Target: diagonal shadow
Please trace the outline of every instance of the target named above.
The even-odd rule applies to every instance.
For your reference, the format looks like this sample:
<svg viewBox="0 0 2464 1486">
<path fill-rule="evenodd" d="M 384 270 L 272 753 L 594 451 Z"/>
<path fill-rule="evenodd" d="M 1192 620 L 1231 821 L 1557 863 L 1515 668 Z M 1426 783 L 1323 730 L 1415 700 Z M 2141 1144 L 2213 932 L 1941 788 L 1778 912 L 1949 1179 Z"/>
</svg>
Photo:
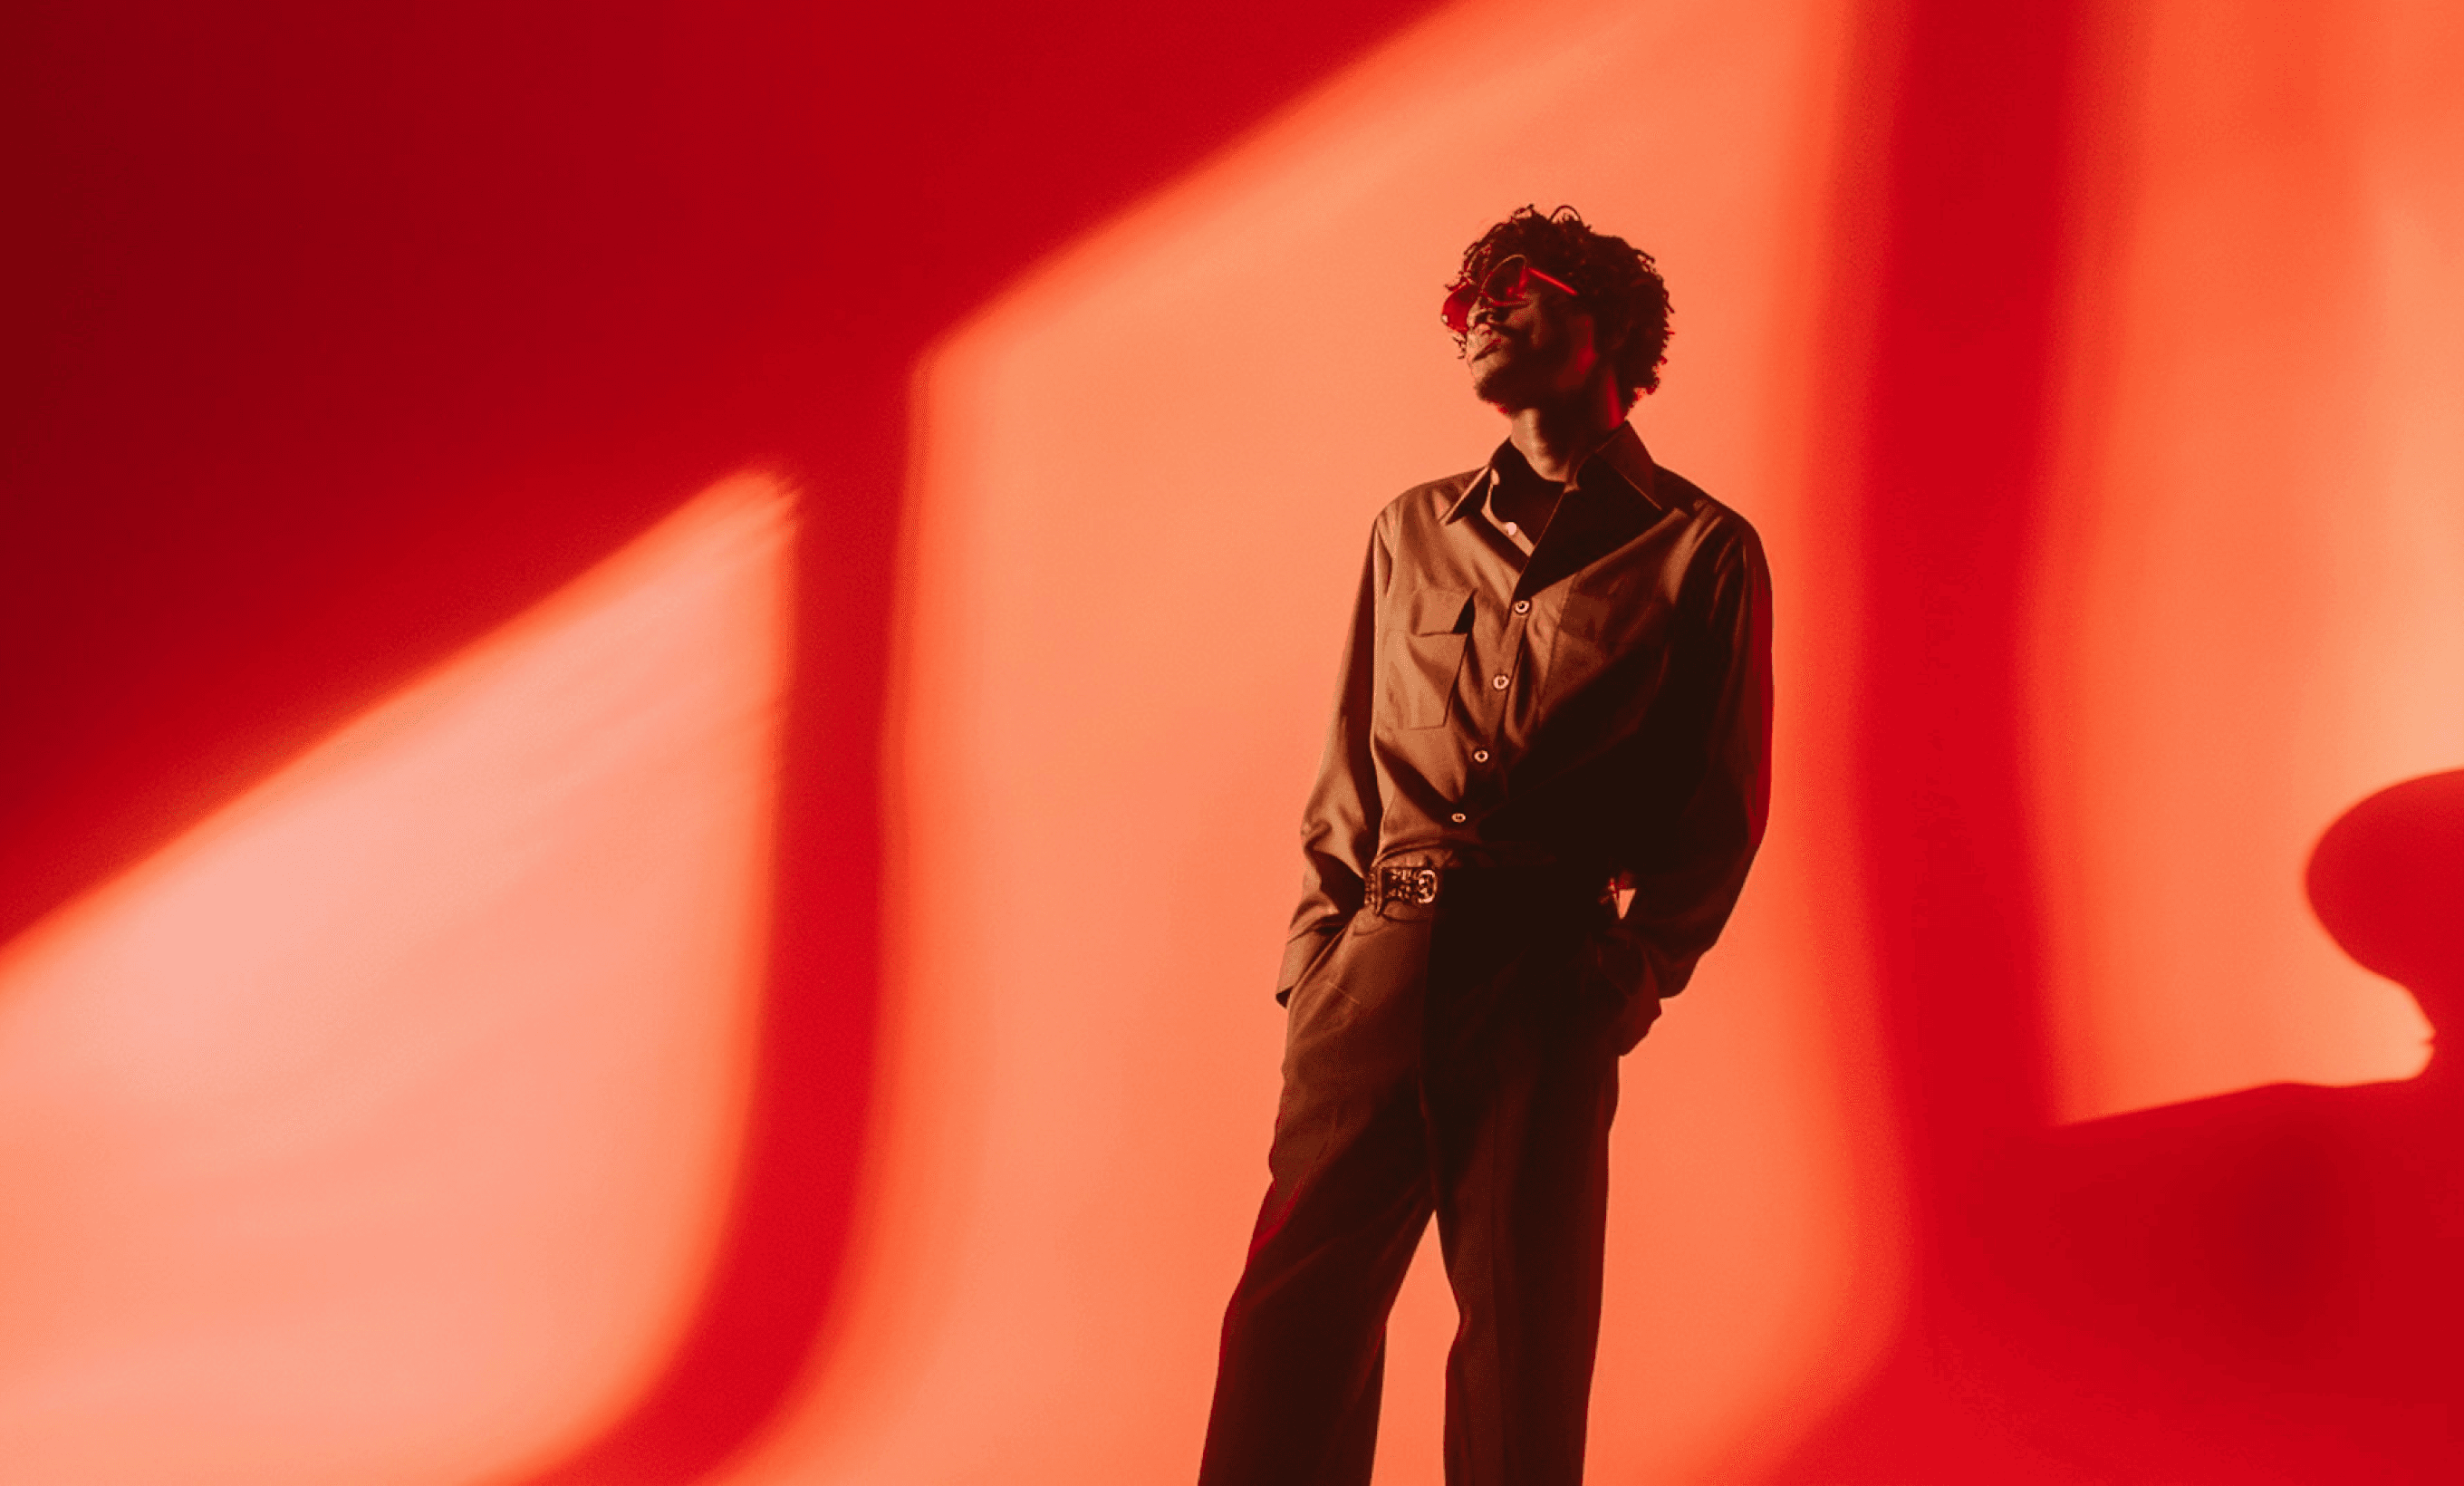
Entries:
<svg viewBox="0 0 2464 1486">
<path fill-rule="evenodd" d="M 206 17 L 169 7 L 32 13 L 7 63 L 23 184 L 1 461 L 9 485 L 0 632 L 15 726 L 0 731 L 0 935 L 11 936 L 228 802 L 310 740 L 507 619 L 657 521 L 683 493 L 759 459 L 810 489 L 781 834 L 780 922 L 740 1193 L 698 1320 L 665 1376 L 622 1420 L 537 1480 L 679 1482 L 696 1477 L 759 1427 L 801 1368 L 827 1319 L 863 1125 L 877 964 L 878 745 L 911 366 L 924 347 L 1037 258 L 1176 174 L 1430 6 L 1423 0 L 1172 9 L 1091 0 L 1028 9 L 559 3 L 508 13 L 469 0 L 386 14 L 259 0 Z"/>
</svg>

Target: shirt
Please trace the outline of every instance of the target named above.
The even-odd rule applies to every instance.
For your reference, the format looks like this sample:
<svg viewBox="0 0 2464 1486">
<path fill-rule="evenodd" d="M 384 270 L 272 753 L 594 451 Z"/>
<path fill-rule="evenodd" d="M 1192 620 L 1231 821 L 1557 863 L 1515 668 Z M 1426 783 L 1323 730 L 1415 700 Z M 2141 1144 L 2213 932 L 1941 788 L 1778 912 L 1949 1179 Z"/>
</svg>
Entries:
<svg viewBox="0 0 2464 1486">
<path fill-rule="evenodd" d="M 1576 467 L 1540 534 L 1506 533 L 1490 500 L 1501 481 L 1538 479 L 1508 440 L 1483 468 L 1415 487 L 1389 504 L 1375 521 L 1347 642 L 1333 721 L 1303 820 L 1304 883 L 1278 987 L 1280 1000 L 1362 903 L 1366 876 L 1377 863 L 1553 867 L 1630 883 L 1633 895 L 1610 935 L 1627 992 L 1676 994 L 1727 921 L 1765 829 L 1771 706 L 1769 573 L 1758 537 L 1745 519 L 1653 461 L 1631 426 L 1622 426 Z"/>
</svg>

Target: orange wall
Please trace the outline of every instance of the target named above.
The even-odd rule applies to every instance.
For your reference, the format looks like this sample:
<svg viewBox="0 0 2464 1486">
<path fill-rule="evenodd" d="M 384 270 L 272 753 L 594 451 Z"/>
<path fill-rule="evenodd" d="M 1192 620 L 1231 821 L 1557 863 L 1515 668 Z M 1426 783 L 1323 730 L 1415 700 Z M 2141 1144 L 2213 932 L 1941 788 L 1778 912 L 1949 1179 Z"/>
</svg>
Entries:
<svg viewBox="0 0 2464 1486">
<path fill-rule="evenodd" d="M 734 1185 L 769 900 L 790 507 L 773 481 L 743 477 L 714 490 L 534 613 L 359 719 L 127 875 L 55 914 L 0 954 L 0 1475 L 59 1486 L 424 1482 L 493 1478 L 588 1436 L 656 1374 L 697 1299 Z"/>
<path fill-rule="evenodd" d="M 2030 577 L 2033 778 L 2049 933 L 2048 990 L 2058 1108 L 2079 1119 L 2287 1078 L 2337 1084 L 2409 1076 L 2422 1065 L 2424 1024 L 2406 994 L 2347 962 L 2313 922 L 2299 886 L 2310 847 L 2342 810 L 2387 784 L 2464 762 L 2464 38 L 2450 6 L 2385 0 L 2353 7 L 2285 3 L 2166 5 L 2101 36 L 2075 190 L 2086 261 L 2072 306 L 2058 410 L 2060 476 Z"/>
<path fill-rule="evenodd" d="M 1802 433 L 1815 383 L 1814 273 L 1844 38 L 1837 7 L 1664 8 L 1463 6 L 1393 44 L 1226 155 L 1036 272 L 937 348 L 924 368 L 893 731 L 892 947 L 877 1201 L 858 1254 L 859 1309 L 810 1405 L 743 1481 L 1163 1481 L 1191 1471 L 1211 1379 L 1216 1327 L 1263 1182 L 1282 1022 L 1269 981 L 1298 875 L 1293 830 L 1324 725 L 1335 647 L 1370 517 L 1401 487 L 1484 459 L 1504 427 L 1469 396 L 1434 308 L 1459 245 L 1513 204 L 1567 200 L 1653 249 L 1675 287 L 1678 330 L 1667 387 L 1639 415 L 1655 455 L 1751 515 L 1781 575 L 1779 797 L 1771 842 L 1728 941 L 1632 1065 L 1622 1113 L 1595 1455 L 1602 1479 L 1749 1474 L 1854 1377 L 1892 1303 L 1897 1231 L 1885 1132 L 1858 1071 L 1869 1034 L 1859 1021 L 1853 904 L 1820 891 L 1837 812 L 1824 805 L 1822 675 L 1852 634 L 1795 581 L 1824 561 L 1805 535 L 1821 471 Z M 1438 1378 L 1451 1304 L 1425 1259 L 1401 1302 L 1380 1455 L 1380 1480 L 1426 1480 L 1438 1470 Z"/>
</svg>

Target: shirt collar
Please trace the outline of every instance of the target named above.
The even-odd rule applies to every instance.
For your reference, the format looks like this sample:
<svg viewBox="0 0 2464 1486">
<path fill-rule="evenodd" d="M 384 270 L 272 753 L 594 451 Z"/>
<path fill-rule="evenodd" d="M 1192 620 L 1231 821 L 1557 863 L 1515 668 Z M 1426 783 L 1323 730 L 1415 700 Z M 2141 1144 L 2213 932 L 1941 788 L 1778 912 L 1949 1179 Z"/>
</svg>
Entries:
<svg viewBox="0 0 2464 1486">
<path fill-rule="evenodd" d="M 1622 423 L 1576 465 L 1570 488 L 1588 493 L 1629 492 L 1656 510 L 1661 506 L 1656 494 L 1656 465 L 1630 423 Z M 1509 438 L 1500 444 L 1485 466 L 1476 474 L 1443 517 L 1450 523 L 1478 509 L 1502 477 L 1501 470 L 1507 463 L 1529 468 Z"/>
</svg>

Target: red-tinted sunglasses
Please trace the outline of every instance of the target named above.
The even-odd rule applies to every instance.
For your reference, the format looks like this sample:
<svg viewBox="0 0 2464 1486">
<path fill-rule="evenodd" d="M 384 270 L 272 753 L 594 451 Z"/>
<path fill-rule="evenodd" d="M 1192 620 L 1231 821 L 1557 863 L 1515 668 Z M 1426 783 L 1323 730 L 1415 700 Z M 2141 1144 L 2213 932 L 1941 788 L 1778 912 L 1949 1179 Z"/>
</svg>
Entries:
<svg viewBox="0 0 2464 1486">
<path fill-rule="evenodd" d="M 1516 253 L 1498 259 L 1476 283 L 1467 274 L 1451 286 L 1441 305 L 1441 319 L 1452 333 L 1460 338 L 1467 334 L 1474 306 L 1483 301 L 1502 307 L 1510 307 L 1528 301 L 1533 280 L 1551 285 L 1572 297 L 1578 293 L 1572 286 L 1532 267 L 1524 255 Z"/>
</svg>

